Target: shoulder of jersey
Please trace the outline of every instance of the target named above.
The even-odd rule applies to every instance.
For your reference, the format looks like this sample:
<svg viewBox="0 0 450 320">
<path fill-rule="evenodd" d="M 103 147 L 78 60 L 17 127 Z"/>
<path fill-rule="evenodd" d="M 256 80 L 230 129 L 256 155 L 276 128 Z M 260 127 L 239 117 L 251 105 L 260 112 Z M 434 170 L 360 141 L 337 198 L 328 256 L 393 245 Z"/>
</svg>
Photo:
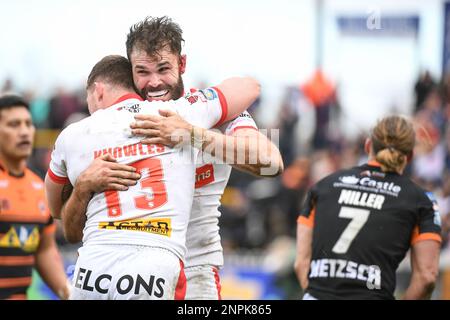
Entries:
<svg viewBox="0 0 450 320">
<path fill-rule="evenodd" d="M 76 130 L 83 127 L 85 125 L 91 121 L 92 121 L 93 117 L 94 116 L 90 115 L 76 122 L 70 124 L 61 131 L 64 132 L 68 132 Z M 101 110 L 97 111 L 98 112 Z"/>
<path fill-rule="evenodd" d="M 359 172 L 358 167 L 351 167 L 353 168 L 339 170 L 326 176 L 317 182 L 317 184 L 326 184 L 331 183 L 337 181 L 341 181 L 343 177 L 352 177 L 356 178 L 359 174 Z"/>
<path fill-rule="evenodd" d="M 437 202 L 437 201 L 433 193 L 433 192 L 428 191 L 423 188 L 411 179 L 408 179 L 411 186 L 413 190 L 415 190 L 417 194 L 418 194 L 416 199 L 424 201 L 428 203 L 428 201 L 432 203 Z"/>
</svg>

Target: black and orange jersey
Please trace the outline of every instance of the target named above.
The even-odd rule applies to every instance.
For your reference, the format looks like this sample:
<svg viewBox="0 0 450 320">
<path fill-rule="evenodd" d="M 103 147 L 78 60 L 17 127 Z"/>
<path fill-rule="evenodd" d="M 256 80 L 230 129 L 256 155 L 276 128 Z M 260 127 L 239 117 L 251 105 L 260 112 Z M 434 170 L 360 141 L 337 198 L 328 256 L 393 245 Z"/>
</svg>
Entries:
<svg viewBox="0 0 450 320">
<path fill-rule="evenodd" d="M 394 292 L 396 284 L 396 270 L 411 246 L 420 241 L 430 239 L 441 242 L 440 218 L 436 202 L 431 193 L 426 192 L 406 177 L 395 173 L 384 173 L 375 161 L 368 164 L 346 170 L 339 171 L 324 178 L 311 188 L 298 219 L 300 223 L 313 228 L 312 253 L 307 292 L 319 299 L 394 299 Z"/>
<path fill-rule="evenodd" d="M 20 177 L 11 176 L 0 164 L 0 299 L 26 299 L 26 292 L 32 280 L 32 270 L 35 260 L 35 253 L 39 246 L 40 238 L 43 233 L 55 233 L 55 226 L 49 212 L 45 197 L 43 180 L 26 168 L 24 175 Z"/>
</svg>

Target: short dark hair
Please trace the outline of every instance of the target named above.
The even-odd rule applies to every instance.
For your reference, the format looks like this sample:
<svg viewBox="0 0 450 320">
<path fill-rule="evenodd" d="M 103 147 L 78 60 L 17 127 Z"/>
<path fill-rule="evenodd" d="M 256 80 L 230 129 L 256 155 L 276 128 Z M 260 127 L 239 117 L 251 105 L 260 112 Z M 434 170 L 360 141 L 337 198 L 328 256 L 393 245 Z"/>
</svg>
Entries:
<svg viewBox="0 0 450 320">
<path fill-rule="evenodd" d="M 126 40 L 127 55 L 129 59 L 133 50 L 140 49 L 150 56 L 154 56 L 162 49 L 168 46 L 171 52 L 175 54 L 181 55 L 182 43 L 184 40 L 182 37 L 182 30 L 179 25 L 166 16 L 160 17 L 152 17 L 148 16 L 142 21 L 132 26 Z"/>
<path fill-rule="evenodd" d="M 95 64 L 88 77 L 86 89 L 91 88 L 95 81 L 104 81 L 109 84 L 114 85 L 120 86 L 126 89 L 134 89 L 134 85 L 132 75 L 131 63 L 125 57 L 118 55 L 108 55 Z"/>
<path fill-rule="evenodd" d="M 27 101 L 23 98 L 20 96 L 11 94 L 7 94 L 7 95 L 0 96 L 0 112 L 3 110 L 15 107 L 23 107 L 29 110 L 29 105 Z"/>
</svg>

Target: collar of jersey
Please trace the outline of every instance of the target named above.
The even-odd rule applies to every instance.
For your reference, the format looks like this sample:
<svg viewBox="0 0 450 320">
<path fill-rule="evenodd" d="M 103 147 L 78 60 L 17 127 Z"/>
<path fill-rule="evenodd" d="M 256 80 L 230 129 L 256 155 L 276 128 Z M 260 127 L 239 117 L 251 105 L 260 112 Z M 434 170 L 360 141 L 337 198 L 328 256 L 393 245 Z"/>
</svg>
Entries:
<svg viewBox="0 0 450 320">
<path fill-rule="evenodd" d="M 375 160 L 371 160 L 366 163 L 370 166 L 379 167 L 381 167 L 381 164 Z"/>
<path fill-rule="evenodd" d="M 115 101 L 113 105 L 117 104 L 123 101 L 130 99 L 136 99 L 140 101 L 144 101 L 143 100 L 138 94 L 134 93 L 129 93 L 122 96 L 116 101 Z"/>
<path fill-rule="evenodd" d="M 25 176 L 26 172 L 25 173 L 26 169 L 25 167 L 24 171 L 20 174 L 18 175 L 14 174 L 8 170 L 4 164 L 0 161 L 0 170 L 5 172 L 6 173 L 10 176 L 16 178 L 21 178 Z"/>
</svg>

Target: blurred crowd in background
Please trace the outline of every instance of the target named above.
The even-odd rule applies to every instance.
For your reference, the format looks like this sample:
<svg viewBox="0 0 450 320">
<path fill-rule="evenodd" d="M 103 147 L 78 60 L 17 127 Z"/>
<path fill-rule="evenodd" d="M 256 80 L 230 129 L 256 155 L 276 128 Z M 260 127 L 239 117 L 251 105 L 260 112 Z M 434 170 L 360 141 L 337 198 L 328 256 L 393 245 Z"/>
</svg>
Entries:
<svg viewBox="0 0 450 320">
<path fill-rule="evenodd" d="M 348 168 L 365 162 L 364 141 L 370 133 L 368 128 L 359 128 L 359 134 L 349 137 L 346 133 L 346 128 L 340 125 L 342 118 L 346 116 L 339 102 L 339 92 L 331 81 L 318 70 L 307 83 L 287 87 L 280 102 L 280 112 L 267 129 L 276 129 L 280 131 L 268 131 L 279 145 L 285 167 L 284 173 L 276 178 L 262 179 L 234 170 L 222 198 L 220 226 L 226 266 L 245 263 L 259 265 L 275 274 L 275 285 L 282 289 L 284 298 L 294 298 L 300 294 L 292 267 L 295 251 L 296 220 L 303 201 L 309 187 L 325 176 L 341 168 Z M 422 187 L 434 193 L 438 200 L 442 221 L 443 237 L 442 256 L 450 252 L 449 230 L 450 224 L 450 73 L 437 80 L 427 70 L 419 75 L 415 85 L 411 90 L 415 102 L 407 116 L 413 118 L 417 129 L 417 145 L 412 163 L 407 167 L 407 174 Z M 30 103 L 34 124 L 38 130 L 34 152 L 29 164 L 30 168 L 43 178 L 46 173 L 54 140 L 62 128 L 88 115 L 84 87 L 74 92 L 59 88 L 50 97 L 38 97 L 31 91 L 20 92 Z M 67 255 L 74 254 L 77 246 L 69 245 L 59 231 L 57 240 L 62 251 Z M 8 79 L 0 86 L 0 94 L 18 92 L 13 79 Z M 257 123 L 265 93 L 263 88 L 261 97 L 249 110 Z M 363 100 L 360 108 L 364 108 Z"/>
</svg>

